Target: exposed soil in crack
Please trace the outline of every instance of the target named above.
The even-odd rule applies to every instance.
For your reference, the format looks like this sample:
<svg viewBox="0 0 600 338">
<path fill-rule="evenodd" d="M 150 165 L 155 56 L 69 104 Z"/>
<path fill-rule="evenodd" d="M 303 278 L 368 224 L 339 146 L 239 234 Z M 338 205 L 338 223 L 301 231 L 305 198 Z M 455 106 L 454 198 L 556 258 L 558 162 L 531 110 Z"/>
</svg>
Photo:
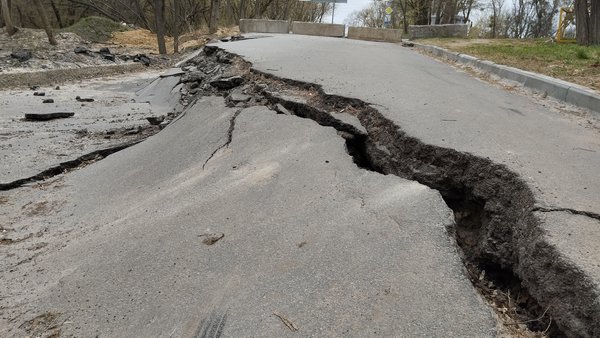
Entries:
<svg viewBox="0 0 600 338">
<path fill-rule="evenodd" d="M 100 160 L 112 154 L 127 148 L 141 142 L 143 140 L 138 140 L 136 141 L 130 142 L 91 152 L 72 160 L 61 163 L 32 176 L 5 183 L 0 183 L 0 191 L 5 191 L 21 187 L 27 184 L 40 181 L 43 181 L 72 169 L 79 168 Z"/>
<path fill-rule="evenodd" d="M 208 163 L 214 156 L 217 152 L 224 148 L 226 148 L 230 145 L 233 140 L 233 133 L 235 129 L 235 123 L 237 118 L 240 114 L 242 112 L 241 108 L 234 113 L 230 119 L 230 125 L 228 129 L 227 137 L 227 141 L 223 144 L 216 148 L 207 159 L 203 165 L 203 170 Z"/>
<path fill-rule="evenodd" d="M 516 174 L 503 165 L 495 163 L 488 159 L 446 148 L 425 144 L 418 139 L 408 135 L 369 104 L 360 100 L 326 94 L 318 85 L 283 79 L 251 69 L 251 65 L 240 58 L 210 45 L 203 53 L 187 62 L 183 68 L 189 72 L 201 72 L 210 76 L 196 76 L 193 81 L 185 82 L 184 92 L 190 102 L 194 96 L 219 95 L 226 97 L 228 104 L 241 108 L 256 105 L 267 105 L 276 111 L 314 120 L 321 125 L 335 128 L 346 141 L 348 152 L 359 167 L 384 174 L 391 174 L 421 183 L 439 191 L 450 208 L 454 211 L 456 226 L 447 230 L 455 237 L 471 281 L 494 308 L 510 332 L 518 336 L 528 330 L 527 336 L 572 337 L 600 337 L 600 308 L 596 301 L 598 295 L 595 287 L 580 270 L 565 259 L 545 240 L 536 211 L 560 211 L 536 208 L 533 194 L 525 182 Z M 226 90 L 210 84 L 240 75 L 245 80 Z M 341 114 L 349 114 L 359 121 L 360 126 L 345 121 Z M 568 211 L 596 218 L 596 214 L 564 209 Z"/>
</svg>

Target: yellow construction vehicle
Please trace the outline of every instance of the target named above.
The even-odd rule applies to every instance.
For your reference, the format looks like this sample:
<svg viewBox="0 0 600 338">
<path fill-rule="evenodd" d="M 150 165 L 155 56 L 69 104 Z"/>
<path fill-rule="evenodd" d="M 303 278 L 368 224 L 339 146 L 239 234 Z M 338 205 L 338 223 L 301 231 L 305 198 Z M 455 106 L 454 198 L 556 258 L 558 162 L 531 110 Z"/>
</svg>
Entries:
<svg viewBox="0 0 600 338">
<path fill-rule="evenodd" d="M 574 28 L 575 24 L 575 17 L 573 8 L 568 8 L 564 7 L 560 8 L 559 17 L 559 22 L 556 34 L 556 42 L 575 42 L 575 33 Z"/>
</svg>

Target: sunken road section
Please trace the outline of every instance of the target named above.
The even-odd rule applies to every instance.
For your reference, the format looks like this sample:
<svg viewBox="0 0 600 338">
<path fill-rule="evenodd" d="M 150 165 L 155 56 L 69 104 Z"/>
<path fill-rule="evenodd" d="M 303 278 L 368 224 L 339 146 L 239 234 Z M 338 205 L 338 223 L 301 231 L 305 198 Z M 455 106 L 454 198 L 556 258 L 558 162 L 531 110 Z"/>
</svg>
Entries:
<svg viewBox="0 0 600 338">
<path fill-rule="evenodd" d="M 190 102 L 199 96 L 216 95 L 224 96 L 230 106 L 243 107 L 255 105 L 266 105 L 279 113 L 312 119 L 321 125 L 335 128 L 346 141 L 347 150 L 359 167 L 416 181 L 440 192 L 449 207 L 454 211 L 457 226 L 448 230 L 457 240 L 471 281 L 496 310 L 507 326 L 526 325 L 531 331 L 543 333 L 549 336 L 600 337 L 600 307 L 597 288 L 578 268 L 561 256 L 557 249 L 546 241 L 536 212 L 561 211 L 557 210 L 542 210 L 536 207 L 533 194 L 525 182 L 515 173 L 488 159 L 446 148 L 428 145 L 409 135 L 367 103 L 360 100 L 326 94 L 318 85 L 279 78 L 252 69 L 250 64 L 239 57 L 213 46 L 206 46 L 202 53 L 186 62 L 182 67 L 188 73 L 182 77 L 184 98 Z M 220 74 L 218 83 L 200 74 Z M 359 124 L 349 122 L 341 116 L 351 114 Z M 229 80 L 232 86 L 223 86 L 223 79 Z"/>
</svg>

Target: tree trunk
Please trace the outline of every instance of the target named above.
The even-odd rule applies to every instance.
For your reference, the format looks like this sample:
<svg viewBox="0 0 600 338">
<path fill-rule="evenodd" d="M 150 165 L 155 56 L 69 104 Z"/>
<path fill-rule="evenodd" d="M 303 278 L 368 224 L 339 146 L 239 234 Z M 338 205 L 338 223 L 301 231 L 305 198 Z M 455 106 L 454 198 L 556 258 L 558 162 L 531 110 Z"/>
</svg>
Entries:
<svg viewBox="0 0 600 338">
<path fill-rule="evenodd" d="M 180 0 L 173 0 L 173 40 L 174 53 L 179 53 L 179 49 L 180 29 L 181 25 L 180 20 L 181 14 L 181 10 Z"/>
<path fill-rule="evenodd" d="M 428 1 L 422 0 L 418 0 L 416 3 L 414 10 L 415 12 L 415 24 L 418 25 L 426 25 L 429 23 L 430 19 L 430 15 L 429 10 L 430 10 Z"/>
<path fill-rule="evenodd" d="M 50 3 L 60 28 L 64 28 L 65 26 L 63 21 L 59 10 L 54 0 L 51 0 Z"/>
<path fill-rule="evenodd" d="M 52 27 L 44 9 L 41 0 L 33 0 L 34 5 L 42 22 L 44 29 L 45 30 L 48 37 L 48 40 L 51 45 L 57 45 L 57 41 L 56 41 Z"/>
<path fill-rule="evenodd" d="M 219 0 L 211 0 L 211 11 L 209 23 L 209 34 L 213 34 L 217 32 L 219 20 Z"/>
<path fill-rule="evenodd" d="M 575 6 L 576 28 L 576 33 L 577 43 L 583 45 L 588 45 L 590 42 L 590 30 L 589 19 L 588 4 L 587 0 L 575 0 Z"/>
<path fill-rule="evenodd" d="M 159 51 L 160 54 L 167 54 L 165 39 L 164 11 L 164 0 L 155 0 L 154 3 L 155 16 L 156 28 L 157 39 Z"/>
<path fill-rule="evenodd" d="M 139 0 L 134 0 L 135 5 L 135 9 L 138 17 L 139 23 L 142 27 L 146 29 L 151 30 L 151 28 L 147 18 L 146 17 L 145 12 L 141 5 Z"/>
<path fill-rule="evenodd" d="M 261 16 L 260 9 L 260 2 L 259 0 L 255 0 L 255 19 L 260 19 L 260 14 Z"/>
<path fill-rule="evenodd" d="M 231 25 L 233 14 L 233 7 L 232 0 L 227 0 L 226 7 L 226 13 L 225 17 L 226 21 L 226 25 Z"/>
<path fill-rule="evenodd" d="M 596 45 L 600 45 L 600 1 L 596 0 L 591 2 L 590 21 L 590 44 Z"/>
<path fill-rule="evenodd" d="M 407 18 L 407 5 L 404 1 L 406 0 L 399 0 L 398 3 L 402 12 L 403 28 L 403 34 L 408 34 L 408 26 L 409 26 Z"/>
<path fill-rule="evenodd" d="M 246 0 L 240 0 L 239 9 L 239 19 L 245 19 L 246 13 Z M 239 25 L 239 20 L 238 23 Z"/>
<path fill-rule="evenodd" d="M 473 6 L 474 0 L 468 0 L 464 21 L 466 24 L 469 20 L 470 22 L 470 16 Z"/>
<path fill-rule="evenodd" d="M 1 4 L 3 18 L 7 33 L 10 36 L 14 35 L 18 30 L 13 24 L 11 16 L 10 7 L 8 3 L 8 0 L 0 0 Z"/>
</svg>

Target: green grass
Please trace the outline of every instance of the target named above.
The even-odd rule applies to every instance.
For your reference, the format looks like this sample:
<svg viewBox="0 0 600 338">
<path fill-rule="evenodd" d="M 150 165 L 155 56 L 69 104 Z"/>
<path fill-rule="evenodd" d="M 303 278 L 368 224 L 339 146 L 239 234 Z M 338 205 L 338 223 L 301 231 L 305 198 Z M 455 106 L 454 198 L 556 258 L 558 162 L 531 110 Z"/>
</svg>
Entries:
<svg viewBox="0 0 600 338">
<path fill-rule="evenodd" d="M 576 57 L 579 59 L 585 60 L 590 59 L 590 57 L 587 53 L 586 50 L 582 49 L 578 49 L 576 52 Z"/>
<path fill-rule="evenodd" d="M 109 19 L 95 16 L 91 16 L 82 19 L 73 25 L 69 27 L 62 29 L 63 32 L 71 32 L 76 34 L 88 41 L 93 42 L 104 42 L 111 38 L 113 32 L 128 31 L 128 27 L 122 25 Z"/>
<path fill-rule="evenodd" d="M 559 78 L 593 88 L 600 89 L 600 46 L 582 46 L 572 43 L 557 43 L 550 41 L 538 39 L 491 39 L 487 40 L 481 39 L 465 40 L 455 39 L 428 39 L 421 42 L 440 46 L 450 50 L 471 55 L 498 63 Z"/>
</svg>

